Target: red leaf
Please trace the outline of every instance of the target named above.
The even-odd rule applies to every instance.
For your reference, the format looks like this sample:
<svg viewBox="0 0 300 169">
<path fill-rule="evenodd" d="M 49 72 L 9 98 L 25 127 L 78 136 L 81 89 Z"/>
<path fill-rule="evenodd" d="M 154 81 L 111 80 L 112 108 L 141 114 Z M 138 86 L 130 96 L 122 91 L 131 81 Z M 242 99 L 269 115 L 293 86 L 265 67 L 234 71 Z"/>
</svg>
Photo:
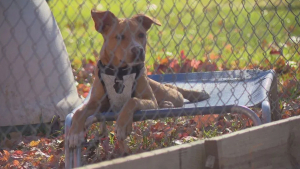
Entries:
<svg viewBox="0 0 300 169">
<path fill-rule="evenodd" d="M 186 55 L 184 54 L 184 50 L 181 50 L 180 55 L 181 60 L 182 60 L 186 59 Z"/>
<path fill-rule="evenodd" d="M 164 137 L 164 132 L 156 132 L 152 133 L 153 137 L 155 140 L 156 141 L 161 141 Z"/>
<path fill-rule="evenodd" d="M 284 113 L 281 117 L 283 118 L 281 119 L 285 119 L 290 117 L 289 116 L 285 114 Z"/>
<path fill-rule="evenodd" d="M 170 63 L 169 65 L 171 69 L 172 67 L 172 70 L 176 73 L 178 73 L 180 69 L 179 63 L 177 59 L 173 59 Z"/>
<path fill-rule="evenodd" d="M 203 67 L 205 71 L 216 71 L 218 68 L 216 62 L 212 62 L 208 60 L 207 60 L 203 63 Z"/>
<path fill-rule="evenodd" d="M 279 57 L 274 66 L 275 67 L 275 71 L 278 72 L 282 72 L 284 67 L 286 66 L 286 63 L 284 58 L 283 57 Z"/>
<path fill-rule="evenodd" d="M 195 115 L 193 120 L 197 123 L 196 127 L 202 129 L 200 128 L 205 127 L 211 124 L 211 123 L 216 121 L 218 117 L 218 115 L 197 115 L 196 117 Z"/>
<path fill-rule="evenodd" d="M 87 94 L 90 90 L 90 86 L 84 85 L 83 90 L 82 90 L 85 94 L 87 91 Z"/>
<path fill-rule="evenodd" d="M 14 154 L 19 155 L 23 155 L 23 151 L 21 150 L 16 150 L 14 153 Z"/>
<path fill-rule="evenodd" d="M 188 133 L 184 132 L 185 133 L 180 133 L 178 134 L 178 138 L 181 139 L 185 137 L 189 136 Z"/>
<path fill-rule="evenodd" d="M 189 59 L 185 59 L 184 63 L 183 63 L 181 68 L 180 71 L 182 73 L 191 72 L 192 70 L 191 64 L 191 60 Z"/>
<path fill-rule="evenodd" d="M 281 55 L 281 52 L 278 50 L 272 49 L 270 52 L 271 55 Z"/>
<path fill-rule="evenodd" d="M 11 156 L 11 157 L 16 159 L 23 158 L 23 151 L 21 150 L 17 150 L 13 152 Z"/>
<path fill-rule="evenodd" d="M 190 66 L 197 70 L 199 66 L 202 62 L 198 60 L 192 59 L 190 64 L 192 65 Z"/>
<path fill-rule="evenodd" d="M 169 68 L 165 65 L 162 65 L 160 64 L 157 69 L 157 73 L 159 74 L 163 74 L 167 72 L 167 68 Z"/>
<path fill-rule="evenodd" d="M 88 96 L 89 92 L 85 92 L 85 94 L 84 92 L 82 96 L 85 98 Z"/>
<path fill-rule="evenodd" d="M 151 126 L 151 130 L 152 132 L 155 131 L 162 131 L 165 127 L 166 129 L 166 127 L 165 123 L 159 122 L 158 121 L 155 125 Z"/>
</svg>

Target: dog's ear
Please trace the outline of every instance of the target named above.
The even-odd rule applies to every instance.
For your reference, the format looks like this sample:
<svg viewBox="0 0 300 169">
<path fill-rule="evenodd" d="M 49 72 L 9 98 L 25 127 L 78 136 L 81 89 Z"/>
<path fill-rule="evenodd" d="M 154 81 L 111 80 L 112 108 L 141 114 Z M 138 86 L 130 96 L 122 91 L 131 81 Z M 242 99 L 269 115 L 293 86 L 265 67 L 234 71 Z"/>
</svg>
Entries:
<svg viewBox="0 0 300 169">
<path fill-rule="evenodd" d="M 160 26 L 161 26 L 161 25 L 160 21 L 156 19 L 143 14 L 139 14 L 134 16 L 133 15 L 132 19 L 136 19 L 139 23 L 141 23 L 143 27 L 147 30 L 151 27 L 152 23 L 153 24 Z"/>
<path fill-rule="evenodd" d="M 117 23 L 118 23 L 118 19 L 112 12 L 108 11 L 101 11 L 91 10 L 91 15 L 94 21 L 95 25 L 95 29 L 100 33 L 104 33 L 107 29 L 109 27 Z"/>
</svg>

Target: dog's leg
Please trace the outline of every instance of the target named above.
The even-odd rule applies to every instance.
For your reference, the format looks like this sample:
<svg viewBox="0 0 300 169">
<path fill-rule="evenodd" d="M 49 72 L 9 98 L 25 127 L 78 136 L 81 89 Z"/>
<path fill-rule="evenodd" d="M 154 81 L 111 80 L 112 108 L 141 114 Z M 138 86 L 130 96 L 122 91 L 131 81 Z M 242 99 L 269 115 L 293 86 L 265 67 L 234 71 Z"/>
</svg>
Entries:
<svg viewBox="0 0 300 169">
<path fill-rule="evenodd" d="M 122 153 L 129 153 L 129 149 L 125 140 L 130 133 L 131 133 L 132 129 L 133 116 L 134 112 L 135 112 L 139 110 L 153 109 L 157 108 L 157 105 L 155 101 L 151 100 L 140 99 L 133 97 L 135 98 L 131 98 L 124 106 L 119 114 L 117 121 L 117 127 L 116 133 L 117 139 L 119 143 L 120 149 Z"/>
<path fill-rule="evenodd" d="M 72 125 L 70 129 L 69 133 L 66 133 L 66 138 L 69 142 L 70 147 L 74 147 L 79 145 L 84 141 L 84 137 L 85 133 L 84 134 L 85 125 L 85 121 L 88 116 L 93 114 L 96 112 L 96 108 L 90 107 L 88 105 L 84 105 L 84 106 L 76 111 L 72 119 Z"/>
<path fill-rule="evenodd" d="M 183 96 L 183 97 L 191 102 L 197 102 L 205 100 L 209 98 L 210 97 L 208 93 L 203 90 L 201 91 L 191 90 L 185 89 L 168 84 L 163 84 L 168 87 L 176 90 L 180 92 Z"/>
<path fill-rule="evenodd" d="M 153 109 L 157 108 L 157 105 L 154 101 L 150 100 L 140 99 L 133 97 L 135 98 L 131 98 L 124 106 L 119 114 L 117 121 L 117 139 L 120 140 L 124 140 L 130 134 L 132 126 L 133 115 L 136 111 L 140 110 Z"/>
<path fill-rule="evenodd" d="M 129 99 L 124 105 L 119 114 L 117 121 L 117 131 L 116 135 L 119 142 L 120 147 L 123 146 L 123 150 L 120 151 L 126 152 L 126 144 L 124 141 L 126 138 L 131 132 L 132 128 L 133 114 L 137 111 L 141 110 L 154 109 L 158 108 L 157 102 L 155 98 L 154 94 L 149 84 L 149 82 L 146 73 L 144 72 L 139 78 L 137 81 L 135 91 L 135 95 L 134 97 Z"/>
<path fill-rule="evenodd" d="M 157 100 L 157 101 L 161 108 L 168 108 L 169 104 L 169 102 L 173 103 L 174 107 L 182 107 L 183 105 L 184 98 L 192 102 L 196 102 L 204 100 L 209 98 L 209 95 L 204 91 L 198 91 L 185 89 L 177 87 L 173 85 L 167 84 L 162 84 L 155 81 L 149 78 L 149 82 Z"/>
<path fill-rule="evenodd" d="M 95 78 L 92 89 L 89 101 L 75 112 L 72 119 L 72 125 L 68 133 L 64 133 L 66 134 L 66 139 L 69 143 L 70 147 L 74 147 L 80 145 L 84 140 L 84 132 L 86 119 L 90 116 L 95 113 L 103 112 L 109 108 L 109 103 L 107 97 L 105 96 L 105 92 L 101 82 L 100 82 L 99 78 Z"/>
<path fill-rule="evenodd" d="M 157 82 L 151 79 L 149 79 L 149 83 L 152 89 L 158 104 L 160 108 L 168 108 L 177 107 L 181 107 L 183 106 L 184 98 L 182 94 L 176 89 L 175 88 L 171 88 L 163 84 Z"/>
</svg>

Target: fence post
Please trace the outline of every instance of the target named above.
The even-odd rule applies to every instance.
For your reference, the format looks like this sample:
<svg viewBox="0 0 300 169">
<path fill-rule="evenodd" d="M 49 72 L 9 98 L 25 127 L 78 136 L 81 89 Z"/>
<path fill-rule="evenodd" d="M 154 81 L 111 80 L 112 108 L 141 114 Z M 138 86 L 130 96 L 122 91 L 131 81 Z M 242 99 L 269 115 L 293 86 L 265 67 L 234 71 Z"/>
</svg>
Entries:
<svg viewBox="0 0 300 169">
<path fill-rule="evenodd" d="M 42 0 L 11 0 L 9 1 L 0 1 L 0 35 L 0 70 L 1 74 L 0 79 L 0 126 L 9 126 L 35 124 L 50 122 L 54 115 L 58 116 L 63 120 L 69 112 L 70 112 L 82 102 L 78 95 L 68 55 L 61 33 L 46 1 Z"/>
</svg>

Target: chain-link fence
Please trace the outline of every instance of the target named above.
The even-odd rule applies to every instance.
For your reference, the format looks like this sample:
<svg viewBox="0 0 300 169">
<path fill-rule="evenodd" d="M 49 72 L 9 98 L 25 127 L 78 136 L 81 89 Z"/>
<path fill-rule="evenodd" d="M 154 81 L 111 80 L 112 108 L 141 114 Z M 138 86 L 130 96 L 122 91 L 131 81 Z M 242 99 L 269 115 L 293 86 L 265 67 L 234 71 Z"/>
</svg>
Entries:
<svg viewBox="0 0 300 169">
<path fill-rule="evenodd" d="M 64 167 L 65 157 L 69 159 L 70 154 L 65 154 L 65 146 L 82 146 L 80 159 L 83 165 L 109 160 L 130 154 L 134 154 L 222 135 L 264 123 L 300 114 L 300 79 L 300 55 L 299 51 L 300 37 L 300 2 L 295 0 L 288 1 L 274 0 L 258 1 L 254 0 L 228 1 L 217 0 L 129 1 L 87 1 L 79 0 L 19 1 L 0 1 L 0 70 L 2 74 L 0 80 L 0 128 L 0 167 Z M 61 123 L 72 110 L 72 114 L 65 129 Z M 85 97 L 87 101 L 81 104 Z"/>
</svg>

